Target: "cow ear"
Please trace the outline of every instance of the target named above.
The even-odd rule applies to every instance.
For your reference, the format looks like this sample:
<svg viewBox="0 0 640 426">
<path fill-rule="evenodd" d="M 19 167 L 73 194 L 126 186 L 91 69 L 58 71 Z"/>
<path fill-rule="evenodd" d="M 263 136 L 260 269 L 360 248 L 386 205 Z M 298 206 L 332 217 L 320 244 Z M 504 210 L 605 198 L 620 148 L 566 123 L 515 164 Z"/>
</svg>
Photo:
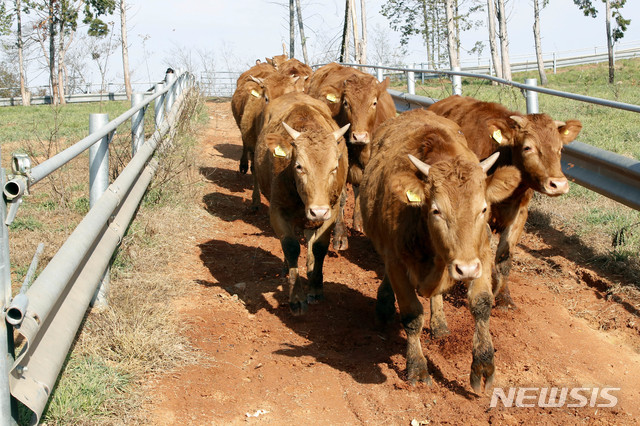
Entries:
<svg viewBox="0 0 640 426">
<path fill-rule="evenodd" d="M 406 172 L 396 173 L 391 177 L 389 182 L 391 191 L 394 197 L 403 203 L 415 207 L 421 207 L 426 201 L 425 183 L 418 179 L 414 173 L 408 171 Z"/>
<path fill-rule="evenodd" d="M 565 122 L 556 122 L 561 139 L 564 145 L 575 140 L 582 128 L 582 123 L 578 120 L 569 120 Z"/>
<path fill-rule="evenodd" d="M 521 175 L 519 170 L 512 166 L 507 166 L 503 167 L 499 167 L 496 172 L 486 178 L 487 187 L 486 188 L 486 198 L 487 202 L 492 203 L 500 202 L 509 197 L 518 186 L 521 180 Z"/>
<path fill-rule="evenodd" d="M 514 134 L 514 130 L 510 127 L 504 119 L 491 119 L 487 121 L 488 132 L 488 136 L 500 145 L 513 145 Z"/>
<path fill-rule="evenodd" d="M 388 76 L 387 76 L 383 81 L 378 84 L 379 93 L 380 92 L 386 91 L 389 88 L 390 84 L 390 80 Z"/>
<path fill-rule="evenodd" d="M 272 155 L 277 158 L 284 158 L 289 159 L 293 148 L 291 144 L 281 136 L 277 134 L 271 133 L 265 136 L 264 141 L 271 154 Z"/>
</svg>

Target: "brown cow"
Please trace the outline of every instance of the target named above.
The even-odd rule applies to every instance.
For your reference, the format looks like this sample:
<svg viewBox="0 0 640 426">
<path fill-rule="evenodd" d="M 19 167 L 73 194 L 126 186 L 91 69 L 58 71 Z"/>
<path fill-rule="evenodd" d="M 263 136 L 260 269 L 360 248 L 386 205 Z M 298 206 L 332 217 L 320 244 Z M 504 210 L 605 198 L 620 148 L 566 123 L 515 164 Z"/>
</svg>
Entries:
<svg viewBox="0 0 640 426">
<path fill-rule="evenodd" d="M 277 70 L 282 74 L 287 75 L 296 76 L 300 77 L 298 84 L 301 84 L 303 86 L 303 90 L 298 91 L 308 91 L 309 81 L 310 76 L 313 74 L 313 70 L 307 65 L 294 58 L 292 58 L 285 61 L 278 66 Z"/>
<path fill-rule="evenodd" d="M 522 178 L 519 186 L 511 197 L 493 206 L 490 224 L 500 235 L 493 271 L 493 288 L 497 306 L 515 308 L 508 286 L 508 277 L 511 267 L 512 255 L 522 233 L 528 214 L 528 206 L 533 194 L 534 190 L 549 196 L 559 196 L 569 191 L 569 184 L 561 169 L 561 151 L 563 146 L 576 138 L 582 127 L 579 120 L 569 120 L 565 122 L 555 121 L 547 114 L 532 114 L 524 115 L 518 112 L 510 111 L 500 104 L 480 101 L 470 97 L 451 96 L 430 106 L 429 110 L 452 120 L 460 125 L 470 148 L 479 159 L 483 159 L 495 152 L 502 152 L 497 165 L 514 165 L 520 170 Z M 442 332 L 446 332 L 446 323 Z"/>
<path fill-rule="evenodd" d="M 354 68 L 346 67 L 332 63 L 319 68 L 312 76 L 309 85 L 309 94 L 325 102 L 331 109 L 332 115 L 340 127 L 348 123 L 352 125 L 346 136 L 348 142 L 349 162 L 349 172 L 347 180 L 354 187 L 355 205 L 353 225 L 357 231 L 362 231 L 362 222 L 358 192 L 363 172 L 370 158 L 370 142 L 372 134 L 379 125 L 386 120 L 396 115 L 395 106 L 393 100 L 387 91 L 389 84 L 389 78 L 380 83 L 372 76 Z M 348 245 L 346 228 L 341 217 L 334 233 L 334 249 L 343 251 Z"/>
<path fill-rule="evenodd" d="M 302 93 L 291 93 L 276 99 L 267 106 L 264 126 L 259 138 L 255 153 L 255 171 L 261 191 L 270 202 L 269 212 L 271 225 L 281 242 L 288 274 L 290 309 L 295 316 L 307 311 L 307 304 L 323 300 L 323 262 L 328 249 L 331 234 L 339 209 L 339 199 L 345 185 L 348 163 L 346 145 L 343 136 L 349 125 L 339 129 L 331 117 L 329 109 L 321 102 Z M 307 275 L 309 282 L 309 294 L 305 292 L 298 274 L 298 261 L 300 246 L 294 232 L 295 227 L 303 228 L 308 247 L 307 254 Z"/>
<path fill-rule="evenodd" d="M 299 77 L 293 77 L 280 74 L 270 65 L 261 64 L 253 67 L 245 73 L 245 80 L 240 80 L 232 98 L 232 111 L 240 130 L 243 142 L 243 149 L 239 169 L 241 173 L 247 173 L 249 166 L 249 159 L 253 159 L 253 152 L 262 124 L 264 107 L 269 101 L 291 91 L 302 91 L 302 87 L 297 84 Z M 249 72 L 256 68 L 260 75 L 265 77 L 257 77 Z M 271 73 L 267 67 L 273 68 Z"/>
<path fill-rule="evenodd" d="M 430 382 L 427 361 L 421 348 L 420 337 L 423 326 L 423 307 L 416 293 L 428 298 L 443 293 L 456 281 L 468 282 L 469 307 L 475 321 L 471 373 L 471 386 L 478 393 L 484 378 L 486 388 L 490 387 L 494 376 L 493 347 L 489 330 L 489 318 L 493 300 L 490 275 L 491 253 L 487 228 L 490 204 L 508 197 L 519 182 L 519 172 L 511 166 L 499 169 L 489 178 L 485 173 L 497 159 L 495 155 L 481 163 L 467 146 L 463 134 L 454 122 L 424 110 L 413 110 L 387 121 L 376 132 L 371 160 L 365 171 L 360 193 L 364 230 L 384 261 L 385 274 L 379 289 L 376 311 L 379 320 L 385 322 L 393 315 L 397 298 L 402 323 L 407 335 L 407 361 L 408 379 L 413 384 L 417 381 Z"/>
</svg>

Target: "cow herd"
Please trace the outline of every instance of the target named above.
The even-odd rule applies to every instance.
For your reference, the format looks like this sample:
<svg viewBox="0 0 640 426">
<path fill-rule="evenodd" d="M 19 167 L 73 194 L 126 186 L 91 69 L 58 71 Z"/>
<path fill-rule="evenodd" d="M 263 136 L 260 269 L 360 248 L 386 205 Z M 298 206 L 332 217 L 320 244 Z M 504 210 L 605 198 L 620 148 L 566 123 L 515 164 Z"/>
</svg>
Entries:
<svg viewBox="0 0 640 426">
<path fill-rule="evenodd" d="M 553 197 L 567 192 L 570 186 L 560 167 L 561 146 L 574 140 L 582 128 L 579 120 L 555 121 L 545 114 L 521 114 L 496 103 L 483 102 L 469 97 L 451 96 L 432 105 L 428 110 L 415 110 L 396 115 L 393 101 L 388 93 L 389 79 L 379 83 L 374 77 L 359 70 L 332 63 L 313 70 L 298 60 L 281 55 L 257 64 L 241 75 L 230 106 L 242 136 L 243 148 L 239 172 L 253 174 L 252 210 L 260 207 L 260 191 L 269 201 L 269 219 L 284 253 L 291 314 L 304 315 L 309 305 L 323 300 L 323 265 L 333 233 L 333 249 L 346 250 L 348 245 L 344 213 L 347 183 L 352 185 L 355 198 L 353 228 L 369 238 L 384 262 L 385 273 L 377 294 L 376 317 L 382 324 L 394 317 L 396 301 L 407 337 L 407 372 L 410 383 L 431 381 L 420 339 L 425 316 L 418 294 L 430 299 L 430 334 L 436 339 L 449 333 L 441 295 L 459 281 L 468 286 L 468 304 L 475 322 L 470 383 L 475 392 L 490 388 L 494 377 L 494 350 L 489 329 L 491 306 L 514 307 L 507 284 L 513 251 L 522 233 L 534 191 Z M 307 243 L 307 284 L 297 272 L 300 247 L 296 229 L 302 229 Z M 494 258 L 490 244 L 492 230 L 501 235 Z"/>
</svg>

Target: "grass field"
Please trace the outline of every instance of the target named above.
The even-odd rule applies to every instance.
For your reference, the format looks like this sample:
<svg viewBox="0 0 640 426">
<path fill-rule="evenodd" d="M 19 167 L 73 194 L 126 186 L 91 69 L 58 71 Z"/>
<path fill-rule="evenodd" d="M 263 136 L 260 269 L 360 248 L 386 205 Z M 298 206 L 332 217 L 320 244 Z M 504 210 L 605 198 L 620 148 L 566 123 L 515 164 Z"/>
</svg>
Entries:
<svg viewBox="0 0 640 426">
<path fill-rule="evenodd" d="M 196 235 L 199 231 L 175 226 L 183 215 L 199 215 L 189 200 L 190 191 L 198 185 L 193 165 L 197 132 L 206 120 L 200 99 L 192 105 L 193 119 L 184 121 L 180 139 L 166 156 L 137 216 L 127 233 L 113 262 L 110 308 L 88 315 L 53 394 L 43 420 L 48 424 L 106 424 L 144 421 L 136 409 L 144 402 L 143 381 L 155 372 L 189 361 L 188 343 L 180 335 L 180 326 L 172 322 L 170 299 L 189 284 L 157 279 L 158 272 L 169 266 L 166 261 L 171 255 L 172 240 Z M 553 199 L 536 195 L 532 206 L 528 230 L 541 226 L 555 226 L 591 250 L 590 263 L 615 271 L 622 270 L 624 280 L 637 282 L 640 275 L 638 252 L 640 248 L 639 213 L 573 184 L 568 195 Z M 38 241 L 47 243 L 41 265 L 46 264 L 88 210 L 88 157 L 86 153 L 72 163 L 36 185 L 25 199 L 11 228 L 12 281 L 15 287 L 21 283 Z M 64 106 L 5 107 L 0 109 L 0 144 L 3 167 L 8 167 L 12 151 L 27 152 L 37 163 L 88 135 L 88 113 L 108 112 L 112 120 L 131 106 L 126 102 L 106 102 L 101 104 L 71 104 Z M 540 94 L 540 110 L 559 120 L 574 118 L 582 120 L 584 128 L 578 139 L 583 142 L 640 159 L 640 128 L 636 114 Z M 615 85 L 608 85 L 606 67 L 601 65 L 562 70 L 556 75 L 548 74 L 551 88 L 640 105 L 640 61 L 619 61 Z M 463 93 L 481 99 L 501 102 L 510 108 L 525 112 L 525 100 L 519 90 L 479 81 L 463 80 Z M 125 123 L 111 145 L 111 174 L 114 178 L 130 159 L 129 126 Z M 417 86 L 417 94 L 440 98 L 450 95 L 451 84 L 445 80 Z M 146 135 L 153 131 L 152 107 L 146 115 Z M 515 74 L 514 80 L 521 81 L 536 74 Z"/>
</svg>

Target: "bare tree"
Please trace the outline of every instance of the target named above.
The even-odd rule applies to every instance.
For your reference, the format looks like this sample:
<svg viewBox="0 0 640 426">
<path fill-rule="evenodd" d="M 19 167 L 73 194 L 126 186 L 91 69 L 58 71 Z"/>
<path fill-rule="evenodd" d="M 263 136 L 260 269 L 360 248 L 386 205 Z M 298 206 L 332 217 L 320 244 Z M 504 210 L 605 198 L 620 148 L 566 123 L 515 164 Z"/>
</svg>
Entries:
<svg viewBox="0 0 640 426">
<path fill-rule="evenodd" d="M 362 34 L 360 45 L 360 56 L 361 64 L 367 64 L 367 20 L 366 13 L 365 0 L 360 0 L 361 12 Z"/>
<path fill-rule="evenodd" d="M 296 0 L 296 5 L 298 21 L 300 34 L 301 45 L 303 53 L 303 58 L 305 63 L 307 64 L 309 63 L 306 44 L 306 40 L 305 35 L 301 9 L 300 0 Z"/>
<path fill-rule="evenodd" d="M 487 0 L 488 20 L 489 42 L 491 55 L 494 69 L 497 77 L 502 79 L 502 67 L 498 52 L 496 40 L 496 31 L 495 27 L 496 17 L 495 0 Z"/>
<path fill-rule="evenodd" d="M 289 58 L 293 58 L 295 54 L 295 13 L 294 0 L 289 0 L 289 20 L 290 38 L 289 36 L 290 42 L 290 49 Z"/>
<path fill-rule="evenodd" d="M 22 105 L 26 106 L 30 105 L 30 94 L 26 88 L 24 60 L 23 49 L 24 47 L 22 29 L 22 7 L 21 0 L 15 0 L 15 9 L 17 28 L 17 41 L 16 45 L 18 53 L 20 86 Z"/>
<path fill-rule="evenodd" d="M 498 13 L 499 31 L 499 35 L 501 47 L 501 52 L 502 68 L 503 78 L 507 80 L 511 80 L 512 78 L 509 55 L 509 44 L 507 30 L 507 25 L 505 9 L 504 4 L 505 0 L 498 0 Z"/>
<path fill-rule="evenodd" d="M 132 92 L 131 84 L 130 79 L 129 60 L 128 51 L 127 30 L 126 17 L 126 0 L 120 0 L 120 4 L 121 32 L 121 46 L 123 62 L 123 72 L 125 89 L 128 100 L 131 100 Z"/>
<path fill-rule="evenodd" d="M 548 80 L 544 68 L 544 62 L 542 54 L 542 50 L 540 36 L 540 28 L 539 5 L 539 0 L 533 0 L 534 8 L 534 22 L 533 29 L 535 41 L 535 45 L 538 68 L 539 73 L 540 77 L 540 81 L 543 86 L 548 84 Z M 548 0 L 543 0 L 542 8 L 543 8 L 548 4 Z"/>
<path fill-rule="evenodd" d="M 454 0 L 446 0 L 445 7 L 446 11 L 447 29 L 447 43 L 450 62 L 451 68 L 458 67 L 460 66 L 458 51 L 458 41 L 455 18 L 454 13 Z"/>
<path fill-rule="evenodd" d="M 348 61 L 349 53 L 349 39 L 351 31 L 351 27 L 350 23 L 351 19 L 351 7 L 350 9 L 351 0 L 345 0 L 345 14 L 343 31 L 342 40 L 342 44 L 339 61 L 344 62 Z"/>
<path fill-rule="evenodd" d="M 350 0 L 351 20 L 352 31 L 354 46 L 354 60 L 356 63 L 360 63 L 360 44 L 358 27 L 357 20 L 357 11 L 355 5 L 355 0 Z"/>
</svg>

